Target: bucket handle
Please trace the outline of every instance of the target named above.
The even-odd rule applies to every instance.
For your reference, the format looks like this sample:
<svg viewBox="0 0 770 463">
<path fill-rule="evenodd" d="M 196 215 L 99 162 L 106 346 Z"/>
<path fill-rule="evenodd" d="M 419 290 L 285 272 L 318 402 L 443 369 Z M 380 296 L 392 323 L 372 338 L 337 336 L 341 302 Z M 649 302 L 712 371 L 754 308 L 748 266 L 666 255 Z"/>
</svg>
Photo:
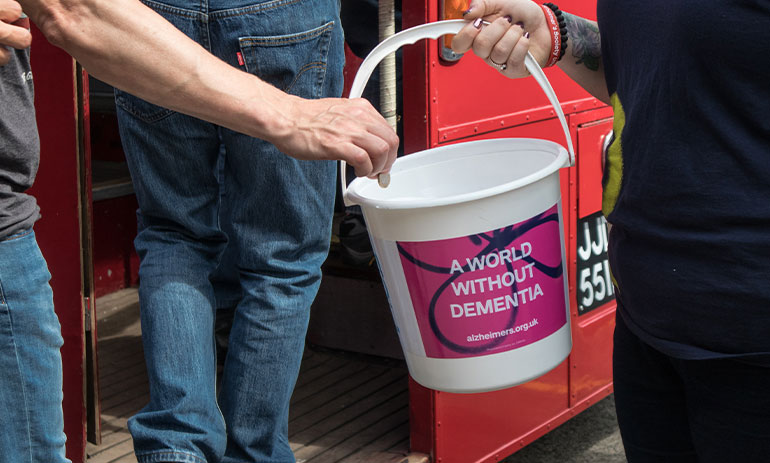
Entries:
<svg viewBox="0 0 770 463">
<path fill-rule="evenodd" d="M 387 56 L 402 46 L 415 43 L 419 40 L 429 38 L 436 39 L 447 34 L 456 34 L 469 22 L 465 20 L 446 20 L 416 26 L 402 31 L 384 40 L 376 46 L 362 62 L 351 86 L 349 98 L 356 98 L 362 95 L 365 85 L 378 64 Z M 569 168 L 575 165 L 575 155 L 567 123 L 560 104 L 551 85 L 539 65 L 531 54 L 527 53 L 524 64 L 546 95 L 557 115 L 565 135 L 569 154 Z M 340 160 L 340 175 L 343 199 L 346 206 L 354 204 L 347 199 L 346 161 Z"/>
</svg>

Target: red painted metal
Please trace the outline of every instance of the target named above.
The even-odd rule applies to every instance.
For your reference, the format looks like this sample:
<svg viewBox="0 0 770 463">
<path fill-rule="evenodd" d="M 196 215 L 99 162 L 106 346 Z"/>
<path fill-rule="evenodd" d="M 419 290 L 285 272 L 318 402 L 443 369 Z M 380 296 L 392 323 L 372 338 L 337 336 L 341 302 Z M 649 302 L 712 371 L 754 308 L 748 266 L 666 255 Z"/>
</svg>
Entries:
<svg viewBox="0 0 770 463">
<path fill-rule="evenodd" d="M 405 47 L 403 53 L 405 66 L 404 79 L 404 132 L 406 151 L 412 152 L 455 140 L 528 122 L 553 117 L 547 100 L 533 79 L 510 80 L 493 69 L 470 52 L 457 62 L 447 62 L 440 58 L 439 42 L 431 40 Z M 547 69 L 546 73 L 567 113 L 582 111 L 603 106 L 572 81 L 556 67 Z M 439 0 L 405 2 L 402 19 L 404 28 L 439 19 Z M 560 3 L 564 10 L 590 18 L 595 18 L 594 0 L 573 0 Z"/>
<path fill-rule="evenodd" d="M 488 133 L 496 132 L 507 127 L 518 126 L 556 117 L 553 109 L 543 94 L 540 106 L 534 106 L 513 112 L 503 113 L 485 118 L 468 120 L 455 126 L 439 127 L 437 141 L 442 144 L 471 137 L 476 137 Z M 586 98 L 562 104 L 562 110 L 566 114 L 598 108 L 604 106 L 601 102 L 593 98 Z M 532 91 L 540 91 L 538 87 Z"/>
<path fill-rule="evenodd" d="M 138 273 L 139 259 L 135 251 L 133 243 L 137 230 L 136 211 L 138 206 L 135 195 L 129 195 L 95 202 L 93 206 L 93 227 L 94 251 L 93 258 L 95 297 L 100 297 L 118 290 L 138 285 Z"/>
<path fill-rule="evenodd" d="M 138 206 L 134 194 L 127 195 L 88 203 L 93 205 L 92 223 L 93 239 L 93 270 L 95 297 L 100 297 L 118 290 L 138 285 L 138 257 L 134 249 L 133 242 L 137 229 L 136 211 Z M 105 112 L 90 112 L 90 139 L 92 147 L 93 160 L 97 162 L 121 163 L 126 162 L 120 139 L 116 116 L 113 111 Z"/>
<path fill-rule="evenodd" d="M 610 108 L 606 107 L 601 110 L 574 115 L 570 120 L 571 129 L 577 136 L 581 158 L 578 163 L 578 207 L 579 217 L 585 217 L 601 209 L 601 189 L 595 187 L 601 184 L 602 176 L 601 153 L 604 137 L 612 128 L 612 112 Z"/>
<path fill-rule="evenodd" d="M 344 50 L 345 52 L 345 65 L 343 70 L 344 80 L 343 97 L 347 97 L 349 96 L 353 81 L 358 70 L 363 60 L 363 59 L 355 55 L 346 42 L 345 44 Z"/>
<path fill-rule="evenodd" d="M 436 431 L 434 423 L 435 410 L 434 391 L 421 386 L 410 377 L 409 380 L 409 396 L 410 412 L 409 416 L 410 436 L 410 446 L 412 450 L 430 454 L 435 447 Z"/>
<path fill-rule="evenodd" d="M 37 117 L 41 142 L 41 162 L 35 185 L 31 192 L 37 198 L 41 208 L 42 218 L 35 226 L 36 234 L 51 271 L 55 307 L 60 321 L 64 343 L 62 350 L 64 378 L 64 415 L 67 438 L 67 456 L 74 462 L 85 462 L 85 435 L 86 412 L 84 392 L 84 361 L 85 357 L 82 256 L 81 248 L 80 195 L 78 152 L 78 132 L 75 64 L 71 57 L 60 49 L 53 46 L 33 26 L 32 66 L 35 83 Z"/>
<path fill-rule="evenodd" d="M 578 303 L 574 288 L 577 271 L 572 271 L 572 319 L 575 326 L 573 330 L 573 352 L 570 358 L 571 373 L 570 382 L 570 404 L 579 403 L 612 381 L 611 360 L 611 341 L 614 328 L 614 319 L 615 305 L 614 300 L 587 314 L 579 316 L 577 308 Z M 570 124 L 577 139 L 578 150 L 580 155 L 577 161 L 577 219 L 583 218 L 601 210 L 601 183 L 602 177 L 601 156 L 603 137 L 612 129 L 611 108 L 604 108 L 599 110 L 573 115 L 570 119 Z M 571 247 L 572 270 L 576 268 L 576 256 L 577 241 L 575 238 Z"/>
</svg>

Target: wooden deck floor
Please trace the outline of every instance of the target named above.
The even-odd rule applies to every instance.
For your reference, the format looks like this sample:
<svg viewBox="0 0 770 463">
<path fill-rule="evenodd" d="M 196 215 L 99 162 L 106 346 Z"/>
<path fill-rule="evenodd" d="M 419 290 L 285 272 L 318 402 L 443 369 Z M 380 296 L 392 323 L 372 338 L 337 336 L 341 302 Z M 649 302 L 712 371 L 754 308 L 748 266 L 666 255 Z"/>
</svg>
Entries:
<svg viewBox="0 0 770 463">
<path fill-rule="evenodd" d="M 406 369 L 366 361 L 352 356 L 308 349 L 305 353 L 298 382 L 291 400 L 289 432 L 291 446 L 299 463 L 394 463 L 403 461 L 408 451 L 408 401 Z M 96 303 L 99 341 L 98 347 L 102 417 L 102 441 L 100 445 L 88 444 L 88 463 L 134 463 L 133 445 L 126 427 L 127 419 L 148 402 L 148 387 L 140 335 L 139 312 L 136 291 L 126 290 L 98 299 Z"/>
</svg>

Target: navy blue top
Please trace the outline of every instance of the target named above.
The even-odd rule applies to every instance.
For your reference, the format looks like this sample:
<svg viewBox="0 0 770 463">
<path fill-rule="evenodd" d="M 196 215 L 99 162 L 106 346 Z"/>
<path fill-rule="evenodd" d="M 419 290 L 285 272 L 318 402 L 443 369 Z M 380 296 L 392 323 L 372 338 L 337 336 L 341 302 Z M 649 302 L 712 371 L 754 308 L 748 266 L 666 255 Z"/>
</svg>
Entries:
<svg viewBox="0 0 770 463">
<path fill-rule="evenodd" d="M 620 135 L 611 148 L 609 173 L 605 178 L 604 211 L 611 225 L 610 263 L 618 287 L 621 313 L 631 329 L 647 343 L 674 357 L 695 359 L 737 356 L 749 361 L 770 365 L 770 0 L 727 0 L 715 2 L 688 0 L 598 0 L 598 15 L 606 77 L 616 114 L 615 133 Z"/>
</svg>

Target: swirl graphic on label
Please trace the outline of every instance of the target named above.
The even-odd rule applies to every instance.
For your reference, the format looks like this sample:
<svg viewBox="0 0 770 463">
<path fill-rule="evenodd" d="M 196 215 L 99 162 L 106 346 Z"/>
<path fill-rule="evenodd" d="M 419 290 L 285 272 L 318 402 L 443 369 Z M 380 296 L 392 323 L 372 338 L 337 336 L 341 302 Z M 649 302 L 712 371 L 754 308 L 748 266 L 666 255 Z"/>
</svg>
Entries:
<svg viewBox="0 0 770 463">
<path fill-rule="evenodd" d="M 424 242 L 396 242 L 427 357 L 438 358 L 470 357 L 508 351 L 537 341 L 555 332 L 566 323 L 566 314 L 561 245 L 557 204 L 543 213 L 522 222 L 499 229 L 459 238 Z"/>
</svg>

